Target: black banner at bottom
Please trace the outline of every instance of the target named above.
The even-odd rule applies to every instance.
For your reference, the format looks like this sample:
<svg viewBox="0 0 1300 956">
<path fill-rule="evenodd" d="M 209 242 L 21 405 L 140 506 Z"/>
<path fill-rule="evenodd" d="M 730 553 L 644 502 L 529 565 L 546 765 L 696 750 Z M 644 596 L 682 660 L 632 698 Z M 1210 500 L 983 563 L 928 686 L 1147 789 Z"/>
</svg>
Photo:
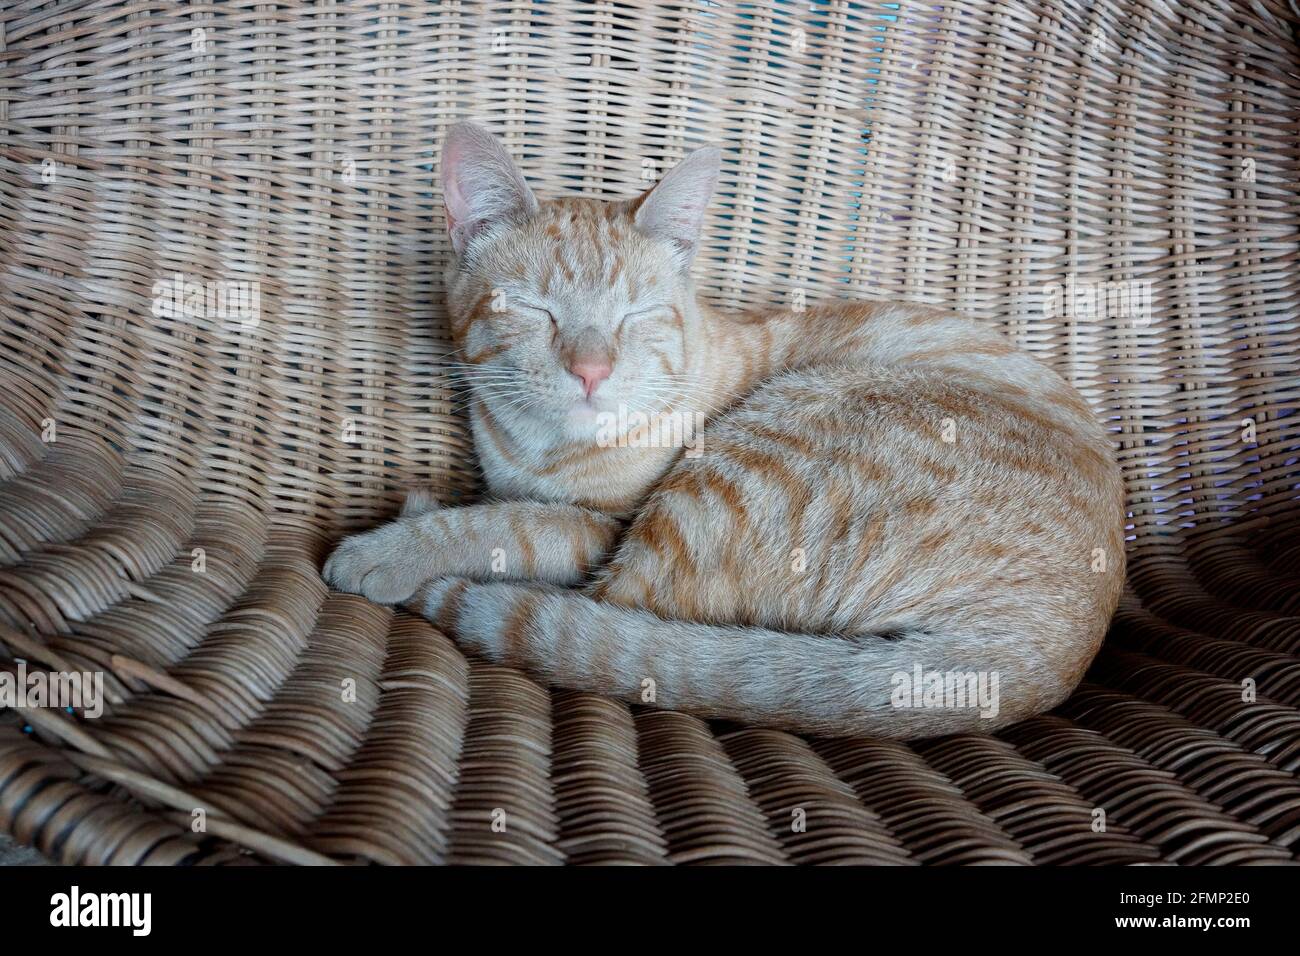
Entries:
<svg viewBox="0 0 1300 956">
<path fill-rule="evenodd" d="M 24 954 L 24 944 L 62 935 L 203 944 L 286 941 L 335 945 L 381 941 L 395 934 L 479 935 L 496 943 L 514 937 L 523 942 L 611 942 L 671 931 L 675 946 L 689 930 L 693 944 L 713 936 L 732 945 L 742 941 L 770 942 L 774 928 L 809 933 L 847 932 L 864 941 L 881 932 L 906 932 L 933 952 L 1009 934 L 1051 932 L 1057 939 L 1130 938 L 1184 940 L 1194 935 L 1216 944 L 1231 945 L 1243 939 L 1295 936 L 1295 874 L 1291 868 L 1193 869 L 1170 867 L 1095 869 L 734 869 L 513 869 L 247 868 L 135 869 L 36 867 L 0 869 L 0 905 L 7 953 Z"/>
</svg>

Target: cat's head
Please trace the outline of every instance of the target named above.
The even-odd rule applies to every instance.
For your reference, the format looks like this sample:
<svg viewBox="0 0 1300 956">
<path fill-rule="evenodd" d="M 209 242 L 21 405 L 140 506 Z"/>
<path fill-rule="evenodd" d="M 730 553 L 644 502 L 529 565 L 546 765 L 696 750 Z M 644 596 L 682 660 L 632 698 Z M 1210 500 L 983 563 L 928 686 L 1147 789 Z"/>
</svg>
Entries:
<svg viewBox="0 0 1300 956">
<path fill-rule="evenodd" d="M 448 278 L 450 319 L 461 363 L 479 398 L 494 409 L 548 420 L 573 435 L 582 435 L 622 408 L 653 414 L 675 398 L 693 374 L 689 364 L 696 312 L 689 270 L 697 249 L 702 220 L 718 176 L 720 153 L 715 148 L 694 151 L 644 195 L 617 203 L 579 197 L 539 202 L 502 145 L 482 128 L 464 122 L 450 128 L 442 148 L 441 173 L 448 227 L 456 258 Z"/>
</svg>

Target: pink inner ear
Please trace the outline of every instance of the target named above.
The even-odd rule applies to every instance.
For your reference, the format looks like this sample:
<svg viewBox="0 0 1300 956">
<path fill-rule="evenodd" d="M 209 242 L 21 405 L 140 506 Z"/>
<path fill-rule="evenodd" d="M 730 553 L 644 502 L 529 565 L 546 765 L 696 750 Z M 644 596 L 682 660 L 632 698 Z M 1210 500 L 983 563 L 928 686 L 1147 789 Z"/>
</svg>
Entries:
<svg viewBox="0 0 1300 956">
<path fill-rule="evenodd" d="M 671 243 L 688 256 L 693 255 L 707 208 L 716 182 L 720 154 L 715 148 L 694 152 L 671 170 L 645 197 L 636 214 L 636 223 L 646 233 Z"/>
<path fill-rule="evenodd" d="M 464 196 L 460 186 L 458 173 L 464 155 L 452 147 L 444 150 L 443 161 L 443 182 L 444 200 L 448 231 L 452 230 L 464 217 L 467 210 Z"/>
<path fill-rule="evenodd" d="M 444 204 L 447 228 L 450 232 L 460 220 L 454 209 L 462 203 L 458 188 L 453 181 L 448 181 L 444 187 Z"/>
<path fill-rule="evenodd" d="M 449 131 L 443 148 L 441 175 L 447 227 L 453 246 L 458 253 L 462 252 L 475 234 L 499 220 L 530 214 L 536 209 L 536 202 L 522 176 L 500 143 L 485 131 L 469 124 L 458 124 Z"/>
</svg>

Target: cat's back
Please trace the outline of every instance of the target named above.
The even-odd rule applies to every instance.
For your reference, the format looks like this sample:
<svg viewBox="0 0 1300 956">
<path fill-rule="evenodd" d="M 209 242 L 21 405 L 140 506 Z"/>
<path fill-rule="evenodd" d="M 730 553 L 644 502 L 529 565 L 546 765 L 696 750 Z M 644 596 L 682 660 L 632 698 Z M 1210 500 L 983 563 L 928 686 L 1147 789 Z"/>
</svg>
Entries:
<svg viewBox="0 0 1300 956">
<path fill-rule="evenodd" d="M 631 535 L 665 558 L 663 591 L 674 596 L 660 611 L 771 626 L 846 633 L 865 628 L 972 625 L 1032 616 L 1058 622 L 1087 646 L 1097 643 L 1123 580 L 1123 488 L 1109 442 L 1086 400 L 1062 379 L 993 330 L 933 310 L 882 309 L 845 304 L 824 315 L 767 315 L 764 336 L 777 351 L 785 340 L 825 352 L 799 365 L 779 355 L 773 371 L 703 433 L 699 459 L 682 461 L 654 495 Z"/>
</svg>

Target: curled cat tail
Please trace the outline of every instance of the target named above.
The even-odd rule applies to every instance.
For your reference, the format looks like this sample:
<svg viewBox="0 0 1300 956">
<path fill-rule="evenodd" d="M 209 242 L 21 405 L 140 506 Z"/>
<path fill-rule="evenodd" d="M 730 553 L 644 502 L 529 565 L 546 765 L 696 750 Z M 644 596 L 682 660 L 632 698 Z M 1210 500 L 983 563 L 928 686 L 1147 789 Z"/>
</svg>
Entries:
<svg viewBox="0 0 1300 956">
<path fill-rule="evenodd" d="M 534 585 L 443 579 L 426 586 L 407 605 L 439 626 L 463 646 L 495 662 L 518 667 L 551 684 L 694 714 L 815 735 L 914 738 L 960 732 L 987 733 L 1063 700 L 1080 677 L 1048 687 L 1040 680 L 1026 682 L 1028 659 L 1013 660 L 1014 671 L 987 671 L 941 659 L 945 644 L 952 652 L 966 642 L 921 637 L 924 647 L 902 635 L 845 637 L 781 632 L 755 627 L 715 625 L 665 620 L 646 610 L 598 601 L 580 592 Z M 998 695 L 1008 682 L 1038 689 L 1012 707 Z M 931 676 L 941 674 L 937 688 Z"/>
</svg>

